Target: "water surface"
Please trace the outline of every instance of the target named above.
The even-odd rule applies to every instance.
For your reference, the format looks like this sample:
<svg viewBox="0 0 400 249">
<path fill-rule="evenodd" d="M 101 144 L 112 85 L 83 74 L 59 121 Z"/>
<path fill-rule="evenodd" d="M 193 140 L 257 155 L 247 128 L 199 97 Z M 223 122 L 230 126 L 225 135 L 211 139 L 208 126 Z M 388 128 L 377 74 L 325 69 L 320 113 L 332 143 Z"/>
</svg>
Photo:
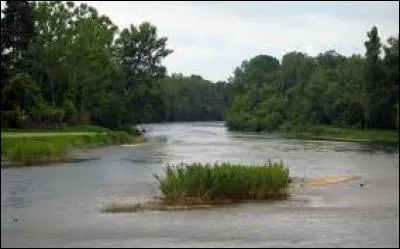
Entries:
<svg viewBox="0 0 400 249">
<path fill-rule="evenodd" d="M 291 140 L 264 135 L 227 132 L 222 122 L 198 122 L 193 123 L 155 124 L 140 125 L 150 131 L 146 133 L 149 143 L 136 147 L 113 146 L 105 148 L 78 151 L 80 156 L 93 157 L 94 160 L 68 164 L 55 164 L 45 167 L 1 169 L 1 247 L 210 247 L 399 247 L 399 156 L 398 149 L 338 142 Z M 166 163 L 227 161 L 234 162 L 264 162 L 269 159 L 282 160 L 290 169 L 291 174 L 297 177 L 313 177 L 340 174 L 360 175 L 360 180 L 322 187 L 309 187 L 296 191 L 290 200 L 272 202 L 231 205 L 215 209 L 174 212 L 146 212 L 122 214 L 107 214 L 98 212 L 102 205 L 114 201 L 143 202 L 156 195 L 156 183 L 152 173 L 161 173 Z M 360 188 L 360 183 L 365 184 L 366 188 Z"/>
</svg>

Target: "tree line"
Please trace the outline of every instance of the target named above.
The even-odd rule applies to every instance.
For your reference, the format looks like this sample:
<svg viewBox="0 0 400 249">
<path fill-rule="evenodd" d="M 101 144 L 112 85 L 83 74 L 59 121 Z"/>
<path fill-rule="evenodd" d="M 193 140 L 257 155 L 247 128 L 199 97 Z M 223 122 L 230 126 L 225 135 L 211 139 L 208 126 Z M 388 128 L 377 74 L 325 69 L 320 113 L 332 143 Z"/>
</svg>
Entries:
<svg viewBox="0 0 400 249">
<path fill-rule="evenodd" d="M 162 60 L 173 52 L 167 45 L 167 38 L 158 36 L 156 27 L 146 22 L 120 30 L 109 17 L 99 14 L 96 9 L 86 4 L 77 5 L 73 2 L 51 1 L 7 1 L 1 21 L 1 95 L 1 127 L 50 126 L 58 126 L 65 124 L 89 123 L 116 129 L 128 125 L 144 122 L 209 120 L 219 120 L 224 119 L 227 101 L 225 88 L 227 84 L 223 82 L 215 84 L 196 76 L 185 77 L 181 75 L 167 77 L 167 70 L 162 64 Z"/>
<path fill-rule="evenodd" d="M 102 15 L 89 5 L 58 1 L 7 1 L 1 20 L 1 127 L 58 126 L 65 124 L 89 123 L 116 129 L 138 123 L 173 121 L 200 121 L 225 120 L 229 129 L 254 131 L 284 129 L 305 125 L 341 125 L 362 128 L 398 128 L 399 110 L 399 35 L 391 37 L 383 45 L 375 27 L 368 31 L 365 43 L 365 55 L 344 56 L 333 50 L 321 53 L 314 57 L 295 51 L 285 54 L 281 61 L 269 55 L 259 55 L 244 61 L 235 70 L 227 82 L 211 82 L 197 75 L 184 76 L 178 73 L 168 75 L 161 61 L 173 52 L 167 45 L 167 37 L 159 37 L 156 26 L 146 22 L 120 30 L 109 17 Z"/>
<path fill-rule="evenodd" d="M 365 56 L 354 54 L 348 57 L 341 55 L 333 50 L 321 53 L 314 57 L 296 51 L 285 54 L 282 59 L 281 63 L 274 57 L 267 55 L 260 55 L 248 60 L 243 61 L 235 70 L 229 81 L 237 93 L 227 116 L 227 125 L 230 130 L 262 131 L 261 130 L 271 131 L 279 129 L 290 130 L 295 127 L 311 125 L 331 125 L 364 128 L 398 128 L 399 118 L 399 35 L 388 38 L 387 45 L 383 45 L 379 37 L 377 28 L 373 27 L 367 34 L 367 39 L 364 44 L 366 49 Z"/>
</svg>

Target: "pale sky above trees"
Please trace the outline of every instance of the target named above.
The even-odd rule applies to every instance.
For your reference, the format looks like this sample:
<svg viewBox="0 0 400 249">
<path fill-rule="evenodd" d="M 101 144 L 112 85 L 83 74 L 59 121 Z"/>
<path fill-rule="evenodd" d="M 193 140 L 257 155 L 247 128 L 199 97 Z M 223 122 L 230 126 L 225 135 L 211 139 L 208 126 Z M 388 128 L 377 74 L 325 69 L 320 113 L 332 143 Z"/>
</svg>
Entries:
<svg viewBox="0 0 400 249">
<path fill-rule="evenodd" d="M 365 53 L 364 43 L 367 31 L 371 29 L 373 25 L 377 26 L 382 41 L 386 42 L 387 38 L 398 33 L 399 27 L 399 1 L 333 2 L 192 2 L 103 1 L 86 1 L 102 14 L 106 14 L 121 29 L 127 27 L 130 23 L 138 24 L 144 21 L 149 21 L 157 27 L 160 34 L 168 37 L 168 46 L 174 49 L 174 53 L 167 57 L 164 63 L 167 67 L 169 73 L 180 72 L 186 75 L 198 74 L 211 81 L 225 80 L 231 75 L 234 68 L 240 64 L 242 60 L 250 58 L 258 54 L 268 54 L 276 57 L 280 60 L 285 53 L 295 50 L 313 55 L 332 49 L 342 54 Z"/>
</svg>

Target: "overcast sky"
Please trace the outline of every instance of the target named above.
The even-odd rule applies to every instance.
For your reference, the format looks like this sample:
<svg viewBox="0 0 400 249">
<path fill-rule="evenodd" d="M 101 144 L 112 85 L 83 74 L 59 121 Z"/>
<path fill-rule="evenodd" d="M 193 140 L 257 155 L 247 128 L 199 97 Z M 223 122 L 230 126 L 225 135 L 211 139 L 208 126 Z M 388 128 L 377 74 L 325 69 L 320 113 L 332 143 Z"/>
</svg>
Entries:
<svg viewBox="0 0 400 249">
<path fill-rule="evenodd" d="M 144 21 L 149 21 L 157 27 L 160 35 L 168 37 L 168 47 L 174 49 L 174 53 L 168 56 L 164 61 L 169 73 L 180 72 L 185 75 L 198 74 L 211 81 L 225 80 L 231 75 L 235 67 L 240 65 L 241 61 L 259 54 L 267 54 L 277 57 L 280 61 L 284 54 L 294 50 L 314 55 L 327 50 L 334 49 L 338 52 L 347 55 L 355 53 L 364 53 L 365 48 L 363 44 L 366 39 L 366 32 L 376 25 L 381 39 L 386 42 L 387 38 L 392 35 L 398 34 L 399 26 L 399 1 L 379 2 L 343 2 L 203 2 L 150 2 L 126 1 L 122 2 L 114 1 L 88 1 L 87 3 L 97 9 L 99 13 L 108 15 L 121 29 L 131 24 L 138 24 Z"/>
</svg>

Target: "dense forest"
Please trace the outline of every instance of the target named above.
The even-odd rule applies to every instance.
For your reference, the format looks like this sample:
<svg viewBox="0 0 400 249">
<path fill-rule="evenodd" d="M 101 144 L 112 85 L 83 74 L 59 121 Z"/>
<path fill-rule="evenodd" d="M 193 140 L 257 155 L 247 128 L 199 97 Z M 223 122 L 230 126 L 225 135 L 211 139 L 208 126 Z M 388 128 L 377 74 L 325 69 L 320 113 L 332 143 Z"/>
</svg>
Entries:
<svg viewBox="0 0 400 249">
<path fill-rule="evenodd" d="M 166 69 L 162 64 L 162 60 L 174 51 L 167 48 L 167 38 L 158 36 L 156 27 L 147 22 L 121 30 L 106 16 L 99 14 L 96 9 L 85 4 L 76 6 L 74 2 L 48 1 L 39 2 L 23 1 L 7 1 L 1 21 L 1 95 L 1 127 L 27 127 L 31 126 L 52 127 L 67 124 L 89 123 L 112 128 L 119 128 L 136 123 L 170 121 L 224 120 L 228 103 L 232 98 L 229 94 L 227 83 L 221 82 L 215 84 L 194 75 L 187 77 L 178 74 L 168 77 Z"/>
<path fill-rule="evenodd" d="M 167 45 L 167 38 L 158 36 L 156 27 L 146 22 L 120 30 L 107 16 L 101 15 L 92 7 L 86 4 L 77 5 L 73 2 L 49 1 L 33 2 L 29 1 L 7 1 L 1 20 L 1 127 L 20 127 L 34 126 L 49 127 L 73 124 L 88 123 L 116 129 L 138 123 L 173 121 L 194 121 L 225 120 L 229 129 L 234 130 L 260 131 L 287 130 L 304 125 L 338 125 L 362 128 L 398 128 L 399 110 L 399 35 L 388 38 L 386 45 L 382 44 L 376 26 L 366 33 L 365 55 L 343 56 L 334 51 L 328 51 L 313 57 L 296 51 L 285 54 L 281 61 L 269 55 L 259 55 L 245 61 L 235 69 L 232 77 L 226 82 L 210 82 L 197 75 L 185 76 L 178 73 L 168 74 L 161 61 L 173 52 Z"/>
<path fill-rule="evenodd" d="M 236 68 L 233 76 L 230 80 L 236 93 L 234 101 L 226 119 L 228 128 L 232 130 L 240 130 L 255 131 L 292 130 L 296 127 L 304 127 L 318 125 L 331 125 L 361 128 L 398 128 L 399 118 L 399 36 L 389 38 L 383 48 L 384 54 L 382 54 L 382 44 L 379 37 L 377 28 L 373 27 L 367 34 L 365 45 L 366 49 L 365 56 L 357 55 L 346 57 L 334 51 L 328 51 L 315 57 L 299 52 L 291 52 L 284 55 L 280 64 L 277 58 L 266 55 L 259 55 L 247 61 L 243 61 L 240 67 Z"/>
<path fill-rule="evenodd" d="M 189 77 L 185 77 L 180 74 L 172 74 L 172 77 L 166 77 L 162 82 L 165 94 L 164 111 L 164 120 L 169 121 L 220 121 L 225 120 L 225 116 L 234 97 L 233 89 L 230 84 L 223 82 L 219 82 L 213 83 L 202 78 L 201 76 L 193 75 Z"/>
</svg>

